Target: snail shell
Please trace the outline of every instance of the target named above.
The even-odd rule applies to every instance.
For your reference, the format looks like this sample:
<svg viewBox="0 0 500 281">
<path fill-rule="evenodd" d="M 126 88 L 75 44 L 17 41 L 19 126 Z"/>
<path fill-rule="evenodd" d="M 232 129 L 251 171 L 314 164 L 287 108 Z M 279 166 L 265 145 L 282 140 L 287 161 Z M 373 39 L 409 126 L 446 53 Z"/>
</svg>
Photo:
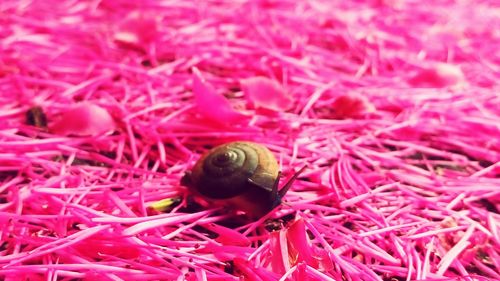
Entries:
<svg viewBox="0 0 500 281">
<path fill-rule="evenodd" d="M 219 202 L 244 212 L 251 217 L 260 217 L 266 214 L 281 203 L 281 199 L 289 188 L 298 173 L 290 180 L 282 191 L 278 191 L 278 184 L 280 175 L 278 162 L 270 150 L 259 144 L 249 142 L 237 141 L 217 146 L 206 153 L 199 159 L 190 172 L 186 173 L 181 183 L 200 195 L 214 202 Z"/>
</svg>

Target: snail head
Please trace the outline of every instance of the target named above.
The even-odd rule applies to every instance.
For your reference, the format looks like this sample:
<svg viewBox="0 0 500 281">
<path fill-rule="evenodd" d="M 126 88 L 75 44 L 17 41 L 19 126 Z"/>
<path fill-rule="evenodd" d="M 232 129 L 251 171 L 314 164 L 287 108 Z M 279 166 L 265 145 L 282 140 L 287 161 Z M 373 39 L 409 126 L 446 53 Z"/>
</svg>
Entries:
<svg viewBox="0 0 500 281">
<path fill-rule="evenodd" d="M 306 168 L 306 166 L 303 166 L 300 170 L 294 173 L 294 174 L 285 184 L 280 190 L 278 190 L 279 180 L 281 175 L 281 171 L 278 172 L 278 176 L 275 181 L 272 189 L 271 198 L 272 202 L 274 202 L 274 206 L 276 206 L 280 204 L 282 199 L 286 194 L 289 190 L 294 182 Z"/>
</svg>

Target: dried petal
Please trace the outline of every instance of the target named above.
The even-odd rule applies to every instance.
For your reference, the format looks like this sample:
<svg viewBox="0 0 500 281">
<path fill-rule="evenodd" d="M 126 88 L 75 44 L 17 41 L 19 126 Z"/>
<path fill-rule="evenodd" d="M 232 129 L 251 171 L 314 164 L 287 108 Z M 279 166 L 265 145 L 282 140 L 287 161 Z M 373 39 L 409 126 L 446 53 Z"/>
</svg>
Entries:
<svg viewBox="0 0 500 281">
<path fill-rule="evenodd" d="M 286 232 L 287 233 L 289 254 L 290 258 L 293 260 L 292 265 L 302 262 L 304 262 L 309 265 L 317 268 L 318 262 L 314 256 L 314 252 L 310 243 L 307 237 L 306 229 L 304 224 L 303 219 L 297 219 L 294 223 L 290 225 Z"/>
<path fill-rule="evenodd" d="M 64 135 L 85 136 L 96 136 L 111 132 L 115 130 L 115 122 L 107 110 L 97 105 L 89 103 L 82 103 L 62 113 L 61 117 L 51 127 L 51 131 L 56 134 Z"/>
<path fill-rule="evenodd" d="M 236 123 L 241 123 L 247 120 L 245 116 L 234 109 L 232 107 L 228 100 L 223 96 L 216 93 L 212 86 L 207 83 L 202 76 L 201 72 L 197 69 L 193 67 L 193 92 L 197 111 L 204 117 L 221 124 L 232 125 Z"/>
<path fill-rule="evenodd" d="M 289 109 L 292 106 L 293 102 L 292 98 L 278 82 L 265 77 L 253 77 L 241 81 L 241 85 L 246 98 L 250 104 L 260 109 L 260 107 L 276 111 L 281 111 Z"/>
<path fill-rule="evenodd" d="M 122 44 L 132 46 L 138 47 L 142 46 L 146 46 L 156 40 L 158 33 L 158 22 L 156 16 L 156 14 L 152 13 L 135 12 L 131 12 L 124 20 L 120 25 L 114 36 L 115 41 Z"/>
<path fill-rule="evenodd" d="M 371 104 L 367 98 L 359 94 L 350 93 L 336 98 L 332 105 L 333 117 L 338 119 L 347 118 L 352 118 L 361 116 L 361 115 L 375 111 L 375 107 Z"/>
<path fill-rule="evenodd" d="M 96 259 L 101 258 L 106 255 L 119 257 L 125 259 L 134 259 L 138 258 L 140 254 L 140 250 L 134 247 L 130 247 L 130 244 L 126 241 L 117 241 L 112 239 L 106 238 L 90 238 L 85 241 L 85 243 L 81 243 L 74 246 L 80 253 L 90 258 Z"/>
<path fill-rule="evenodd" d="M 417 87 L 422 87 L 439 88 L 462 84 L 465 83 L 465 77 L 462 71 L 458 66 L 450 64 L 437 64 L 433 67 L 425 68 L 421 70 L 414 76 L 408 81 L 410 85 Z"/>
<path fill-rule="evenodd" d="M 218 236 L 215 240 L 220 243 L 224 245 L 247 246 L 251 243 L 247 237 L 243 235 L 239 232 L 222 226 L 216 224 L 210 223 L 211 224 L 204 225 L 207 229 L 218 234 Z"/>
<path fill-rule="evenodd" d="M 288 255 L 288 253 L 283 253 L 283 250 L 281 246 L 280 236 L 280 232 L 272 232 L 270 235 L 270 248 L 269 253 L 270 251 L 271 267 L 274 273 L 275 272 L 282 274 L 286 272 L 283 257 Z"/>
<path fill-rule="evenodd" d="M 268 271 L 261 268 L 256 268 L 243 259 L 238 257 L 234 259 L 234 264 L 237 269 L 242 273 L 245 278 L 244 280 L 253 281 L 274 281 L 278 280 L 278 276 L 273 276 L 273 273 Z"/>
</svg>

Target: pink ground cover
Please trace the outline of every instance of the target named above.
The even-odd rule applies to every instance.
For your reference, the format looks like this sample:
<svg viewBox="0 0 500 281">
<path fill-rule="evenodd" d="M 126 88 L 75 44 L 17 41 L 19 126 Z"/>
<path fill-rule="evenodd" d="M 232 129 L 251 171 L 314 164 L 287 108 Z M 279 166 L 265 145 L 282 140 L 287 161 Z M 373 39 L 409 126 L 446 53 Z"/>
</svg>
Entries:
<svg viewBox="0 0 500 281">
<path fill-rule="evenodd" d="M 211 0 L 204 1 L 140 0 L 1 0 L 0 5 L 0 280 L 259 280 L 500 280 L 500 3 L 496 0 L 351 0 Z M 220 143 L 245 139 L 266 145 L 278 157 L 284 181 L 306 163 L 307 167 L 278 208 L 256 222 L 245 221 L 234 212 L 215 207 L 199 205 L 179 180 L 204 151 Z"/>
</svg>

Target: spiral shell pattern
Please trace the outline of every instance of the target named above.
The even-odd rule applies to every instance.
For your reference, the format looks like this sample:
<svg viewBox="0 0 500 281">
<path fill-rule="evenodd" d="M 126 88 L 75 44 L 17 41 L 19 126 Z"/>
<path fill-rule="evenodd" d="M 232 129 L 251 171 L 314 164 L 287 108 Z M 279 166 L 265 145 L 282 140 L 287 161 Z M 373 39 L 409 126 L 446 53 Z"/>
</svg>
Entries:
<svg viewBox="0 0 500 281">
<path fill-rule="evenodd" d="M 232 142 L 214 148 L 202 156 L 194 166 L 192 172 L 192 179 L 194 188 L 201 194 L 207 197 L 215 199 L 225 199 L 237 196 L 248 192 L 252 189 L 261 189 L 267 192 L 271 192 L 272 186 L 277 177 L 278 171 L 278 163 L 270 151 L 262 145 L 248 142 Z"/>
</svg>

